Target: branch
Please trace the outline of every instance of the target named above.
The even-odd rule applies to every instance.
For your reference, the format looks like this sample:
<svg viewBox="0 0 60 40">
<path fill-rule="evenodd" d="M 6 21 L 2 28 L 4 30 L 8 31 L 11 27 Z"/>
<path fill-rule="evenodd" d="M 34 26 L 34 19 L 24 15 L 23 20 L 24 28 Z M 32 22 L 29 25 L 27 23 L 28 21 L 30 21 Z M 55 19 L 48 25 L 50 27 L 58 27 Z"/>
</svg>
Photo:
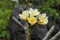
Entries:
<svg viewBox="0 0 60 40">
<path fill-rule="evenodd" d="M 56 34 L 50 39 L 48 40 L 56 40 L 60 35 L 60 31 Z"/>
<path fill-rule="evenodd" d="M 47 40 L 49 36 L 50 36 L 53 31 L 55 27 L 54 24 L 49 31 L 47 33 L 43 39 L 43 40 Z"/>
<path fill-rule="evenodd" d="M 12 18 L 17 24 L 18 22 L 18 26 L 19 24 L 23 29 L 24 27 L 24 29 L 26 36 L 26 40 L 29 40 L 29 36 L 30 34 L 29 30 L 29 26 L 27 22 L 26 21 L 25 26 L 20 23 L 20 21 L 18 21 L 13 15 Z"/>
</svg>

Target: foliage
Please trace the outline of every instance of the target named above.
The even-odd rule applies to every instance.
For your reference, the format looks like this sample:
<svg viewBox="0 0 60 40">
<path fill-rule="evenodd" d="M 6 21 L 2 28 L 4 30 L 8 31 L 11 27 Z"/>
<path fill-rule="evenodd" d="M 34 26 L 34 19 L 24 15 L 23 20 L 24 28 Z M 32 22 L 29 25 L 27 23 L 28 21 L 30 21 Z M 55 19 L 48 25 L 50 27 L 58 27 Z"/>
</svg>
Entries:
<svg viewBox="0 0 60 40">
<path fill-rule="evenodd" d="M 0 37 L 2 37 L 6 38 L 10 37 L 10 34 L 8 28 L 8 24 L 10 23 L 8 23 L 10 18 L 13 7 L 14 3 L 13 4 L 11 0 L 0 0 Z"/>
</svg>

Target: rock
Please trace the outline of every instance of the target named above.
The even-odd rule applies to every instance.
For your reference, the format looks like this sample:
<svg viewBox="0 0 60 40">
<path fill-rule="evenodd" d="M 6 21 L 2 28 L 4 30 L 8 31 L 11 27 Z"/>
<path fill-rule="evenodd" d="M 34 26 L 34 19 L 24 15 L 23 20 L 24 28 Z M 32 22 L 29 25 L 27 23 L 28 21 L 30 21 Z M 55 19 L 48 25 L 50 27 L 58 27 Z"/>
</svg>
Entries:
<svg viewBox="0 0 60 40">
<path fill-rule="evenodd" d="M 24 29 L 20 26 L 11 18 L 9 24 L 9 28 L 11 32 L 11 40 L 25 40 L 25 34 Z M 14 16 L 18 21 L 19 19 L 18 14 L 22 12 L 24 9 L 22 5 L 18 5 L 14 7 L 16 8 L 13 9 L 12 16 Z M 23 22 L 22 20 L 21 23 Z"/>
<path fill-rule="evenodd" d="M 47 25 L 42 26 L 37 24 L 33 25 L 32 30 L 31 36 L 31 40 L 42 40 L 51 27 L 53 25 L 53 21 L 54 21 L 50 15 L 49 14 L 46 16 L 50 16 L 48 18 L 49 21 Z M 20 26 L 11 18 L 9 24 L 9 28 L 11 32 L 11 40 L 25 40 L 25 36 L 26 38 L 25 33 L 24 29 Z M 14 7 L 16 8 L 13 9 L 12 16 L 13 16 L 24 25 L 25 25 L 25 22 L 19 19 L 18 13 L 19 14 L 23 11 L 25 10 L 22 5 L 18 5 Z M 56 27 L 51 35 L 50 35 L 48 40 L 57 33 L 60 29 L 59 25 L 60 27 L 59 23 L 56 23 Z M 28 6 L 27 10 L 29 8 Z M 58 20 L 57 22 L 59 22 Z M 30 28 L 29 27 L 29 29 L 30 29 Z"/>
<path fill-rule="evenodd" d="M 23 10 L 24 12 L 24 9 L 22 5 L 16 5 L 13 10 L 12 15 L 13 16 L 17 18 L 18 20 L 18 16 Z"/>
<path fill-rule="evenodd" d="M 47 30 L 46 26 L 41 26 L 36 24 L 36 25 L 33 26 L 32 33 L 32 40 L 42 40 L 46 34 L 48 30 Z"/>
<path fill-rule="evenodd" d="M 56 21 L 56 23 L 60 25 L 60 18 L 57 18 Z"/>
</svg>

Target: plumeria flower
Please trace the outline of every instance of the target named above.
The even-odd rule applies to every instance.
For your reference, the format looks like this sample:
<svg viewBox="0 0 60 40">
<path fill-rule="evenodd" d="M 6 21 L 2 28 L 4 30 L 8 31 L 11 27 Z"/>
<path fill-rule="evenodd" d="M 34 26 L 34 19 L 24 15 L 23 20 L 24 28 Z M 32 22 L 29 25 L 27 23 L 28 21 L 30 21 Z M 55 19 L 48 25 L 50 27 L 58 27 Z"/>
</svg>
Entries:
<svg viewBox="0 0 60 40">
<path fill-rule="evenodd" d="M 37 23 L 37 18 L 33 17 L 29 17 L 31 18 L 28 18 L 28 22 L 32 25 L 35 25 L 33 24 Z"/>
<path fill-rule="evenodd" d="M 48 22 L 48 16 L 47 18 L 46 13 L 41 14 L 39 15 L 39 19 L 38 24 L 42 25 L 46 25 Z"/>
<path fill-rule="evenodd" d="M 30 8 L 30 9 L 22 12 L 22 14 L 19 14 L 20 18 L 21 19 L 26 21 L 27 19 L 28 23 L 30 23 L 31 26 L 37 23 L 38 22 L 38 24 L 42 25 L 46 25 L 48 22 L 48 16 L 47 18 L 46 13 L 40 14 L 41 13 L 37 11 L 39 10 L 35 9 Z M 38 21 L 37 20 L 38 17 Z"/>
<path fill-rule="evenodd" d="M 40 12 L 39 13 L 37 9 L 34 9 L 30 8 L 29 11 L 30 16 L 37 16 Z"/>
<path fill-rule="evenodd" d="M 28 20 L 27 19 L 29 16 L 27 9 L 26 11 L 23 11 L 22 14 L 19 14 L 20 18 L 20 19 L 24 20 Z"/>
</svg>

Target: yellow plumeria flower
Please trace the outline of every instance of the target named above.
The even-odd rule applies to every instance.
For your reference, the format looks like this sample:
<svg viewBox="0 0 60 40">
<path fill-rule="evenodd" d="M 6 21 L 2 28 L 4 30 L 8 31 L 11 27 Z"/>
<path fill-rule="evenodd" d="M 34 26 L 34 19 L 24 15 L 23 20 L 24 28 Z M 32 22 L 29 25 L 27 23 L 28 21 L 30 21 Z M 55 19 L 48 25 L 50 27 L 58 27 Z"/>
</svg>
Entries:
<svg viewBox="0 0 60 40">
<path fill-rule="evenodd" d="M 23 11 L 22 14 L 19 14 L 20 18 L 20 19 L 24 20 L 28 20 L 27 19 L 29 16 L 28 11 Z"/>
<path fill-rule="evenodd" d="M 42 25 L 46 25 L 48 23 L 48 19 L 45 18 L 40 20 L 39 19 L 38 24 Z"/>
<path fill-rule="evenodd" d="M 48 16 L 47 18 L 45 12 L 44 14 L 40 14 L 38 24 L 42 25 L 46 25 L 48 22 Z"/>
<path fill-rule="evenodd" d="M 37 9 L 34 9 L 30 8 L 29 11 L 30 16 L 37 16 L 40 12 L 39 13 Z"/>
<path fill-rule="evenodd" d="M 29 17 L 31 18 L 28 18 L 28 22 L 32 25 L 33 25 L 37 22 L 37 18 L 33 17 Z"/>
</svg>

